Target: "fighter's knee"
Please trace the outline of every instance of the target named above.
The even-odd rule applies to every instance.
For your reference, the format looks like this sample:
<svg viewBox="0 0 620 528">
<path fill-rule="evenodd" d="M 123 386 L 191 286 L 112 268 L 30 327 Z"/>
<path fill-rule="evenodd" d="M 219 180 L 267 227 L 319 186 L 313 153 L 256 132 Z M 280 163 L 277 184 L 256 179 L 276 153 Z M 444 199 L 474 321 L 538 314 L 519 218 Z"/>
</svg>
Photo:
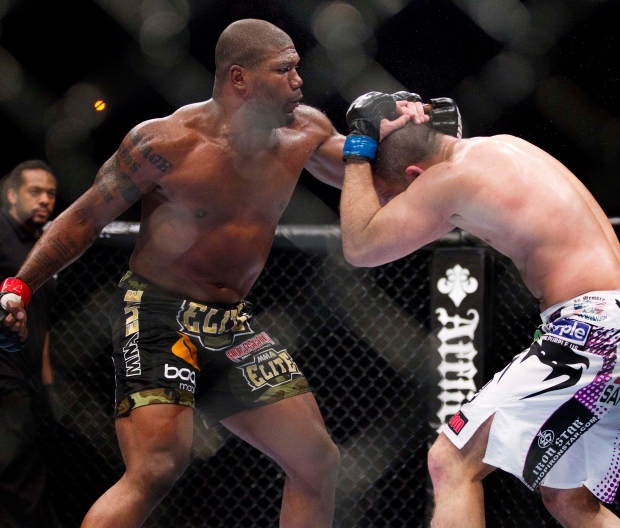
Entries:
<svg viewBox="0 0 620 528">
<path fill-rule="evenodd" d="M 325 457 L 324 459 L 325 471 L 332 479 L 336 480 L 340 469 L 341 458 L 340 451 L 337 445 L 330 439 L 326 444 L 325 449 Z"/>
<path fill-rule="evenodd" d="M 301 487 L 305 487 L 317 491 L 327 488 L 335 488 L 340 470 L 340 450 L 327 434 L 321 441 L 314 442 L 312 446 L 306 446 L 304 460 L 297 459 L 295 464 L 288 465 L 287 474 L 291 480 Z"/>
<path fill-rule="evenodd" d="M 429 450 L 427 456 L 427 461 L 429 473 L 434 484 L 438 483 L 444 479 L 446 474 L 449 474 L 454 461 L 453 453 L 455 448 L 444 435 L 440 435 L 433 444 Z"/>
<path fill-rule="evenodd" d="M 134 478 L 141 481 L 145 486 L 166 489 L 171 488 L 184 472 L 188 465 L 189 461 L 189 453 L 175 453 L 165 452 L 152 455 L 147 459 L 142 461 L 140 465 L 136 468 L 131 468 Z"/>
<path fill-rule="evenodd" d="M 316 473 L 319 480 L 325 480 L 336 481 L 340 467 L 340 453 L 339 449 L 333 441 L 327 434 L 315 448 L 314 452 L 311 456 L 310 465 Z"/>
</svg>

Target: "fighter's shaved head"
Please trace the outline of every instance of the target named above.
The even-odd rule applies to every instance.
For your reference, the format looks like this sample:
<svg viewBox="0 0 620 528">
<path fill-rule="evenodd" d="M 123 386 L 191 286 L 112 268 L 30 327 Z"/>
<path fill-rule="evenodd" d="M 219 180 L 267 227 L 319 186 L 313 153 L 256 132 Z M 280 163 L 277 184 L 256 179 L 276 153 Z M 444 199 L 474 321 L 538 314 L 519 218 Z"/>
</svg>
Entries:
<svg viewBox="0 0 620 528">
<path fill-rule="evenodd" d="M 218 40 L 215 50 L 216 82 L 225 82 L 227 74 L 231 66 L 235 64 L 251 69 L 267 57 L 276 49 L 280 50 L 293 45 L 292 39 L 282 30 L 276 26 L 266 21 L 258 19 L 242 19 L 231 24 L 224 30 Z"/>
<path fill-rule="evenodd" d="M 405 170 L 408 166 L 417 164 L 426 160 L 437 152 L 439 148 L 438 138 L 440 133 L 425 125 L 421 125 L 410 122 L 403 127 L 393 132 L 380 142 L 375 159 L 372 163 L 373 175 L 389 183 L 396 183 L 404 178 Z"/>
</svg>

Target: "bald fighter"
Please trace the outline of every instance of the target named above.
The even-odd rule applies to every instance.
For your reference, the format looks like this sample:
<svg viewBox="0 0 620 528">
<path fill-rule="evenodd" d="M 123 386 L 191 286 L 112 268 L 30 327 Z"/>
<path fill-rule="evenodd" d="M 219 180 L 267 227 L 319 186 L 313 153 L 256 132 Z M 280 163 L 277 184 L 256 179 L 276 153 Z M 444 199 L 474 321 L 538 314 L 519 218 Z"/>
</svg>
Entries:
<svg viewBox="0 0 620 528">
<path fill-rule="evenodd" d="M 9 347 L 26 338 L 26 309 L 31 293 L 81 256 L 106 225 L 141 199 L 140 232 L 125 275 L 120 280 L 111 311 L 116 385 L 115 426 L 126 469 L 122 477 L 94 503 L 83 521 L 83 528 L 127 528 L 140 526 L 187 467 L 191 449 L 194 408 L 198 407 L 209 423 L 217 422 L 273 459 L 284 470 L 285 478 L 279 525 L 284 528 L 326 528 L 332 525 L 340 452 L 330 437 L 307 380 L 285 345 L 256 321 L 251 304 L 245 299 L 266 263 L 278 223 L 304 168 L 322 182 L 341 188 L 344 172 L 342 153 L 345 139 L 322 112 L 302 104 L 302 81 L 297 70 L 300 58 L 288 34 L 264 20 L 247 19 L 234 22 L 222 32 L 215 49 L 216 72 L 212 99 L 182 107 L 169 116 L 140 123 L 127 134 L 117 150 L 99 169 L 93 185 L 52 223 L 17 274 L 3 282 L 0 303 L 5 314 L 2 346 Z M 412 118 L 410 112 L 385 125 L 386 131 Z"/>
</svg>

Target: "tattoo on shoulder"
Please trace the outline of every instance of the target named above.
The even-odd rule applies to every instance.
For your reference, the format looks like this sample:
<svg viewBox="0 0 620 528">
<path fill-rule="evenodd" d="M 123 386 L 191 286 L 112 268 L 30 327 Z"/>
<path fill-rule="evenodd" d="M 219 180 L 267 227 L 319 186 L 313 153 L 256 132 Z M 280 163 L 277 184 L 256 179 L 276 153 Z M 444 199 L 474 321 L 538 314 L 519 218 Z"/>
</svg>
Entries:
<svg viewBox="0 0 620 528">
<path fill-rule="evenodd" d="M 153 149 L 144 139 L 139 133 L 132 133 L 129 137 L 135 148 L 142 156 L 146 160 L 154 166 L 161 172 L 163 173 L 173 166 L 172 163 L 162 156 L 153 151 Z"/>
<path fill-rule="evenodd" d="M 115 192 L 118 191 L 124 199 L 130 205 L 138 201 L 141 197 L 139 190 L 129 176 L 120 170 L 110 170 L 104 169 L 96 176 L 96 184 L 100 194 L 107 203 L 113 200 Z"/>
</svg>

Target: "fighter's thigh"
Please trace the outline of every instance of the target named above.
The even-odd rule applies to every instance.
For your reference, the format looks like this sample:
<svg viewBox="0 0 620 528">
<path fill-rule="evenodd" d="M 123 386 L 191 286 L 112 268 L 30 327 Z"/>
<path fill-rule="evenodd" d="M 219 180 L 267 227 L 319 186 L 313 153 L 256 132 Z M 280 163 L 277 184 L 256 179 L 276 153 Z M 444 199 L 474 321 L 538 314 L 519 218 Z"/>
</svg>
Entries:
<svg viewBox="0 0 620 528">
<path fill-rule="evenodd" d="M 307 392 L 254 409 L 246 410 L 221 420 L 222 425 L 238 436 L 275 460 L 284 467 L 288 464 L 314 457 L 325 456 L 325 451 L 337 449 L 326 430 L 320 410 L 312 393 Z"/>
<path fill-rule="evenodd" d="M 189 457 L 193 439 L 193 409 L 187 406 L 172 404 L 154 404 L 134 409 L 116 419 L 115 424 L 117 436 L 123 457 L 128 470 L 145 464 L 170 463 L 174 465 L 182 465 L 186 463 Z"/>
</svg>

